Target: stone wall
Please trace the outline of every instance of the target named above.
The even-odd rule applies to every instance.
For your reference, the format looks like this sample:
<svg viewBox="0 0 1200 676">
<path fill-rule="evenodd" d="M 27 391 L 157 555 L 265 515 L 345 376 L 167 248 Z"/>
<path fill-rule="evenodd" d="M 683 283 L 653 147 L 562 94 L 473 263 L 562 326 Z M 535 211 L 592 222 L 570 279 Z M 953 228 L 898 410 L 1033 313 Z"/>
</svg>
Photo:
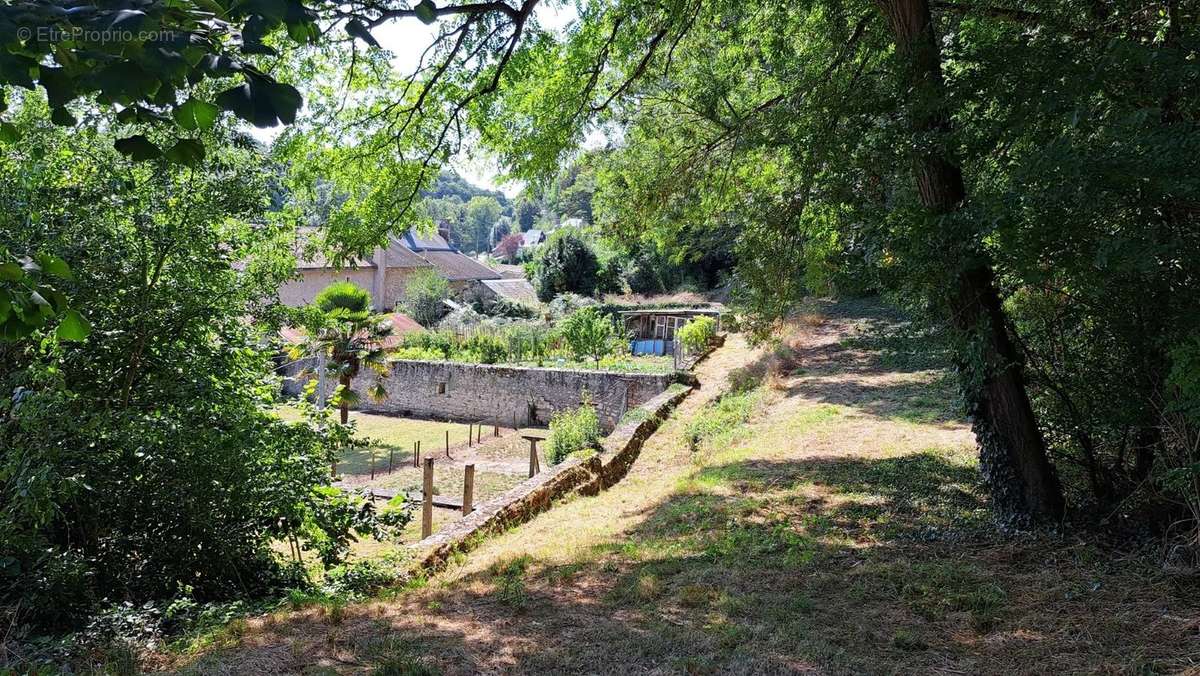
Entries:
<svg viewBox="0 0 1200 676">
<path fill-rule="evenodd" d="M 354 380 L 353 388 L 360 396 L 359 408 L 368 411 L 462 421 L 481 421 L 508 426 L 546 425 L 554 412 L 576 407 L 581 403 L 584 391 L 588 392 L 606 431 L 612 429 L 624 413 L 663 392 L 675 379 L 674 374 L 628 374 L 615 372 L 399 360 L 391 362 L 390 373 L 381 380 L 388 397 L 380 402 L 367 395 L 379 375 L 366 371 Z"/>
<path fill-rule="evenodd" d="M 658 428 L 671 412 L 692 390 L 691 386 L 676 385 L 642 404 L 640 414 L 631 416 L 617 427 L 602 443 L 602 452 L 585 459 L 571 458 L 538 474 L 506 492 L 478 505 L 472 513 L 411 546 L 416 556 L 409 577 L 427 576 L 441 569 L 454 554 L 468 552 L 486 536 L 528 521 L 537 514 L 550 508 L 554 502 L 574 492 L 591 496 L 614 485 L 622 479 L 640 454 L 644 443 Z"/>
</svg>

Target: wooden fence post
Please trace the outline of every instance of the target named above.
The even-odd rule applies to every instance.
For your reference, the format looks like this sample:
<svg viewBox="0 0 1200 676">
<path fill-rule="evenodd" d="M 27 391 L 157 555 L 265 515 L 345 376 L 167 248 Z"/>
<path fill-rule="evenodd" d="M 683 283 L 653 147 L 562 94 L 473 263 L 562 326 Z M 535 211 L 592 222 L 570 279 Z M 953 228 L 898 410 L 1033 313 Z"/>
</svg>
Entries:
<svg viewBox="0 0 1200 676">
<path fill-rule="evenodd" d="M 394 460 L 394 448 L 389 448 L 389 454 L 388 473 L 391 474 L 393 470 Z"/>
<path fill-rule="evenodd" d="M 419 449 L 415 441 L 414 440 L 413 447 L 413 468 L 420 468 Z"/>
<path fill-rule="evenodd" d="M 370 452 L 370 475 L 372 482 L 375 478 L 376 452 L 375 448 L 373 446 Z"/>
<path fill-rule="evenodd" d="M 468 422 L 468 447 L 473 447 L 473 423 Z"/>
<path fill-rule="evenodd" d="M 451 458 L 450 451 L 449 437 L 450 433 L 448 428 L 445 432 L 445 453 L 447 458 Z"/>
<path fill-rule="evenodd" d="M 473 493 L 475 473 L 475 464 L 469 464 L 464 467 L 464 478 L 463 499 L 462 512 L 463 516 L 469 515 L 473 510 Z"/>
<path fill-rule="evenodd" d="M 426 458 L 424 465 L 423 489 L 422 530 L 422 538 L 430 536 L 432 532 L 433 486 L 434 458 Z"/>
<path fill-rule="evenodd" d="M 529 477 L 533 477 L 540 472 L 540 462 L 537 451 L 537 442 L 545 438 L 528 435 L 529 436 L 522 436 L 530 442 L 529 469 Z"/>
</svg>

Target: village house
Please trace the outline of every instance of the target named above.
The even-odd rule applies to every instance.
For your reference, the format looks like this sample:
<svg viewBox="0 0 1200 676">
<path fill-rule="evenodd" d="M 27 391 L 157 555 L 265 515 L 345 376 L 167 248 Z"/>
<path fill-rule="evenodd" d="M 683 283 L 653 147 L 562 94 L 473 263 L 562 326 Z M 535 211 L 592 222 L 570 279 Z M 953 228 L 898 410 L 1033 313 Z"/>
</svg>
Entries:
<svg viewBox="0 0 1200 676">
<path fill-rule="evenodd" d="M 501 279 L 501 274 L 465 255 L 449 243 L 445 231 L 424 237 L 411 230 L 401 237 L 389 237 L 388 245 L 376 249 L 369 260 L 360 259 L 345 267 L 335 267 L 319 255 L 303 256 L 298 252 L 297 270 L 300 278 L 288 282 L 280 288 L 279 297 L 283 304 L 296 307 L 311 303 L 320 291 L 336 281 L 350 281 L 369 291 L 376 311 L 390 311 L 405 298 L 407 285 L 412 276 L 423 270 L 433 270 L 448 280 L 456 296 L 478 285 L 484 280 Z"/>
</svg>

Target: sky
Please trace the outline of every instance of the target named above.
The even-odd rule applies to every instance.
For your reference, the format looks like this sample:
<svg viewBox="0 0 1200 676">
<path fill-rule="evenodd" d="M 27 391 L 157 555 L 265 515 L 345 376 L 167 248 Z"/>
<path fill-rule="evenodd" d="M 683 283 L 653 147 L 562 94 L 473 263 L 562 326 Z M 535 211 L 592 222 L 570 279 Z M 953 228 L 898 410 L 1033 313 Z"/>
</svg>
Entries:
<svg viewBox="0 0 1200 676">
<path fill-rule="evenodd" d="M 421 54 L 437 34 L 438 24 L 427 25 L 413 18 L 391 21 L 373 30 L 372 34 L 382 47 L 393 54 L 392 64 L 402 73 L 409 74 L 415 70 Z M 483 188 L 501 191 L 512 198 L 524 187 L 520 182 L 497 183 L 499 171 L 496 163 L 486 158 L 473 158 L 460 157 L 451 160 L 451 166 L 468 181 Z M 535 8 L 534 13 L 540 25 L 545 29 L 558 31 L 565 28 L 578 17 L 574 5 L 542 4 Z M 267 129 L 251 129 L 254 136 L 264 142 L 271 142 L 282 130 L 281 126 Z"/>
</svg>

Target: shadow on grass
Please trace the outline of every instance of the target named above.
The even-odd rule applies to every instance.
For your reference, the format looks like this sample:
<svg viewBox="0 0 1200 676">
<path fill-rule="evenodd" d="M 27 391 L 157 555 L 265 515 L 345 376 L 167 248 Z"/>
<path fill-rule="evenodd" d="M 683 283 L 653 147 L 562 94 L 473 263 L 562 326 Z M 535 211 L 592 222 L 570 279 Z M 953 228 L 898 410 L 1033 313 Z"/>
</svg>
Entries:
<svg viewBox="0 0 1200 676">
<path fill-rule="evenodd" d="M 973 468 L 937 450 L 910 456 L 875 460 L 823 458 L 802 462 L 740 462 L 701 469 L 671 497 L 641 512 L 637 527 L 564 561 L 540 560 L 518 552 L 447 586 L 404 593 L 386 603 L 291 613 L 240 636 L 236 649 L 217 652 L 191 665 L 192 673 L 702 673 L 706 674 L 1003 672 L 1039 665 L 1038 671 L 1165 671 L 1200 648 L 1188 624 L 1163 620 L 1162 604 L 1171 599 L 1174 615 L 1195 617 L 1200 604 L 1195 590 L 1185 594 L 1133 563 L 1116 564 L 1083 548 L 1052 541 L 1005 541 L 983 528 L 986 517 Z"/>
<path fill-rule="evenodd" d="M 766 348 L 755 361 L 729 374 L 728 385 L 735 391 L 747 391 L 765 383 L 789 396 L 801 396 L 820 402 L 851 407 L 877 418 L 911 423 L 952 427 L 965 422 L 945 338 L 935 331 L 911 321 L 876 299 L 834 302 L 813 301 L 823 318 L 809 323 L 799 319 L 796 331 L 805 338 L 785 340 L 782 344 Z M 847 328 L 842 322 L 853 322 L 854 328 Z"/>
<path fill-rule="evenodd" d="M 815 504 L 839 503 L 836 508 L 822 510 L 828 517 L 842 517 L 841 523 L 861 527 L 886 522 L 896 534 L 905 529 L 950 528 L 978 528 L 988 525 L 988 515 L 977 469 L 974 465 L 949 461 L 944 452 L 929 451 L 900 457 L 871 460 L 858 458 L 818 457 L 798 462 L 752 460 L 708 467 L 699 471 L 695 480 L 701 484 L 724 484 L 745 495 L 768 495 L 774 492 L 791 492 Z"/>
</svg>

